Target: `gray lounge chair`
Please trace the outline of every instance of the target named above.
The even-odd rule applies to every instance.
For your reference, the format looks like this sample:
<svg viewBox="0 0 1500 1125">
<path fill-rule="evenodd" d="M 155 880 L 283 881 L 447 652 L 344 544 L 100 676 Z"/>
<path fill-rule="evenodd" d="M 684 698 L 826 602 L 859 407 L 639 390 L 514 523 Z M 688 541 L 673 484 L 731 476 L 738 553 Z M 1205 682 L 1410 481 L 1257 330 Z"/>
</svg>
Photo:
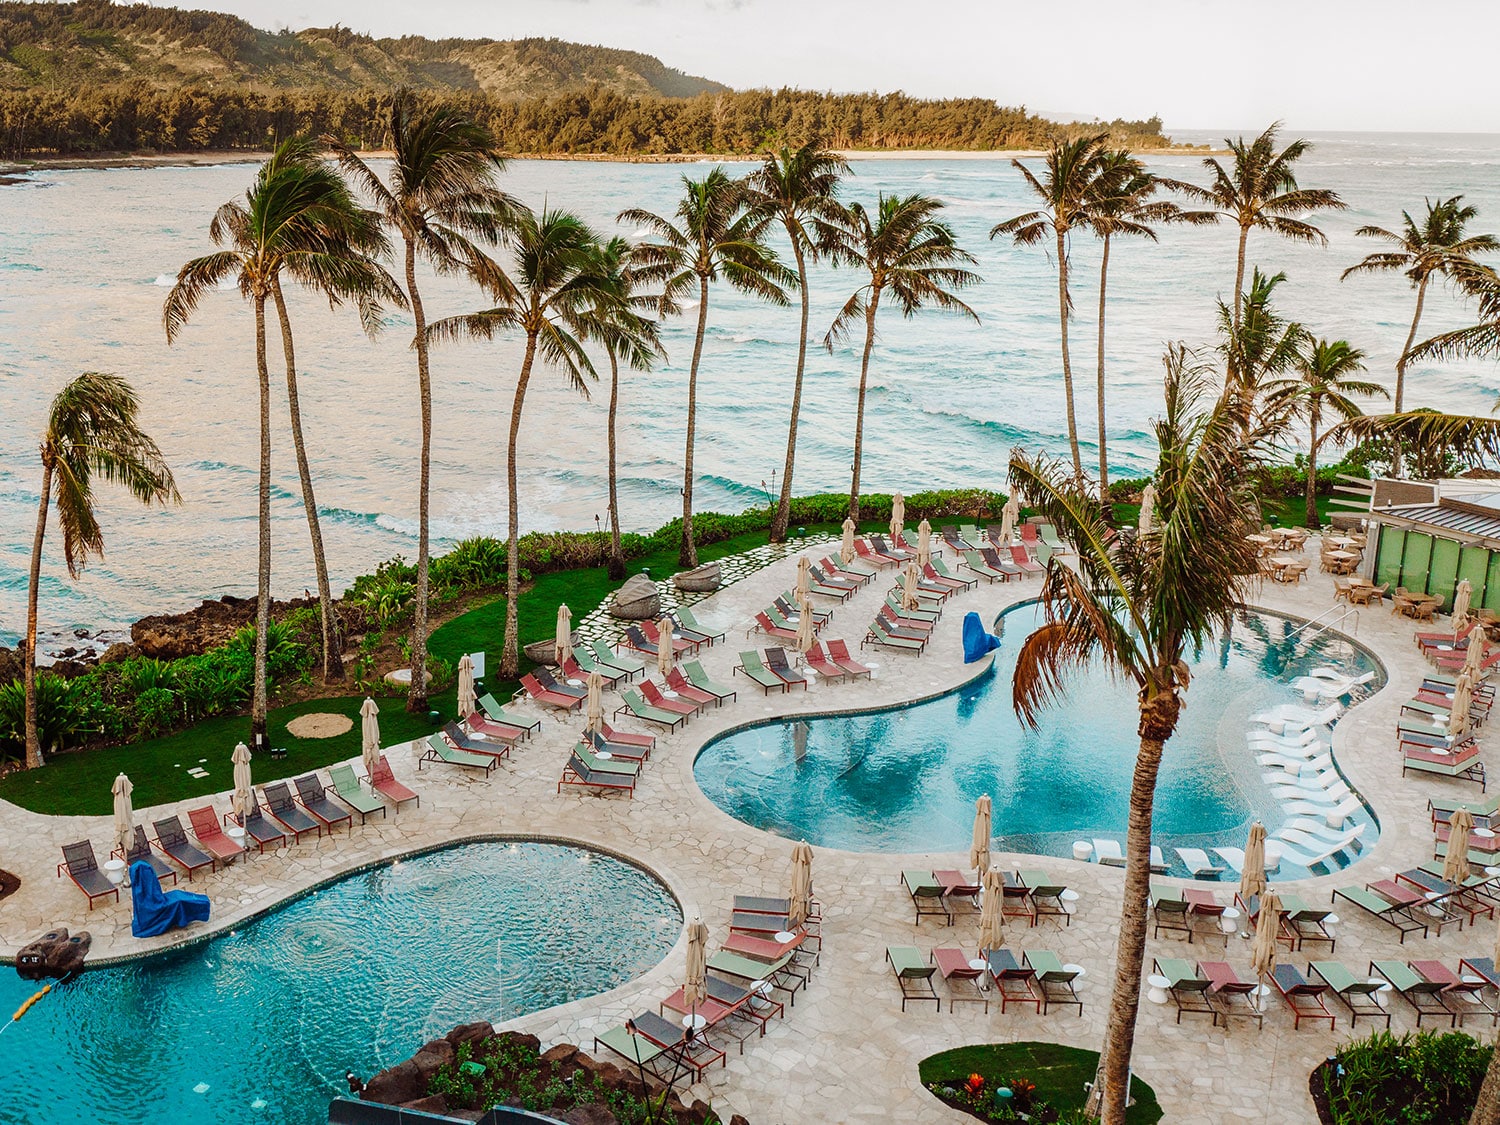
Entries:
<svg viewBox="0 0 1500 1125">
<path fill-rule="evenodd" d="M 64 862 L 58 866 L 58 876 L 67 875 L 88 898 L 89 910 L 93 906 L 95 899 L 112 895 L 119 902 L 119 887 L 110 881 L 98 867 L 91 843 L 86 840 L 63 846 Z"/>
<path fill-rule="evenodd" d="M 130 866 L 137 862 L 145 862 L 157 876 L 159 880 L 171 879 L 172 883 L 177 883 L 178 879 L 176 870 L 158 856 L 151 847 L 143 826 L 135 825 L 131 847 L 124 857 L 128 870 Z"/>
<path fill-rule="evenodd" d="M 285 833 L 263 814 L 253 789 L 250 795 L 250 807 L 241 825 L 249 838 L 255 841 L 259 852 L 263 854 L 267 847 L 277 849 L 291 842 Z"/>
<path fill-rule="evenodd" d="M 322 826 L 306 814 L 295 802 L 285 781 L 264 785 L 265 808 L 270 817 L 290 832 L 294 843 L 299 842 L 301 835 L 311 831 L 321 838 Z"/>
<path fill-rule="evenodd" d="M 504 741 L 491 741 L 474 738 L 455 722 L 447 722 L 443 728 L 443 734 L 454 746 L 471 753 L 493 756 L 498 759 L 511 757 L 512 744 Z"/>
<path fill-rule="evenodd" d="M 294 783 L 297 791 L 299 802 L 314 818 L 322 822 L 331 832 L 338 824 L 346 822 L 352 832 L 353 817 L 349 809 L 332 801 L 318 776 L 314 773 L 296 778 Z"/>
<path fill-rule="evenodd" d="M 216 861 L 213 856 L 191 843 L 179 818 L 176 815 L 154 822 L 158 845 L 171 859 L 186 870 L 190 881 L 194 872 L 204 867 L 216 868 Z"/>
</svg>

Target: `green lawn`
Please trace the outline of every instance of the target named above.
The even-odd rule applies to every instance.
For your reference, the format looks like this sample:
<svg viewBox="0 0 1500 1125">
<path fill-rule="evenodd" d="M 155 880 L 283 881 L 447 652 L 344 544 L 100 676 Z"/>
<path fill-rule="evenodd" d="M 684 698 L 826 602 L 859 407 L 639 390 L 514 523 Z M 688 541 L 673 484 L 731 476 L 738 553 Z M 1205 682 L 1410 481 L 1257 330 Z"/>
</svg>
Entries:
<svg viewBox="0 0 1500 1125">
<path fill-rule="evenodd" d="M 1036 1096 L 1064 1112 L 1082 1108 L 1085 1098 L 1084 1083 L 1092 1081 L 1098 1064 L 1098 1052 L 1038 1041 L 966 1046 L 929 1056 L 918 1065 L 922 1084 L 952 1080 L 963 1081 L 972 1073 L 984 1075 L 989 1090 L 1007 1080 L 1023 1079 L 1036 1084 Z M 1127 1111 L 1128 1125 L 1151 1125 L 1161 1119 L 1162 1113 L 1151 1087 L 1135 1076 L 1130 1090 L 1137 1103 Z"/>
</svg>

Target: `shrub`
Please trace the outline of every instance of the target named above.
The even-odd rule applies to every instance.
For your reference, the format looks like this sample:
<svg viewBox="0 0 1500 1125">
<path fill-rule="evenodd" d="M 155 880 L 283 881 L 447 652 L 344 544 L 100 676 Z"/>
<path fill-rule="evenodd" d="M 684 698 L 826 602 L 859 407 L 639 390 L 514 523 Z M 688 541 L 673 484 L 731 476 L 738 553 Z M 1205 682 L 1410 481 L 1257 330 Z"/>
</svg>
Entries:
<svg viewBox="0 0 1500 1125">
<path fill-rule="evenodd" d="M 82 716 L 74 698 L 70 681 L 49 671 L 40 671 L 35 679 L 38 734 L 43 751 L 53 751 L 65 745 L 67 740 L 79 732 Z M 0 747 L 17 756 L 24 752 L 25 738 L 25 698 L 23 681 L 17 680 L 0 687 Z"/>
<path fill-rule="evenodd" d="M 1462 1032 L 1437 1033 L 1428 1031 L 1398 1036 L 1382 1030 L 1363 1040 L 1345 1044 L 1321 1070 L 1330 1114 L 1337 1125 L 1464 1125 L 1473 1110 L 1493 1048 Z"/>
<path fill-rule="evenodd" d="M 179 707 L 174 693 L 165 687 L 152 687 L 135 695 L 133 711 L 135 728 L 134 734 L 138 738 L 152 738 L 172 729 L 179 714 Z"/>
<path fill-rule="evenodd" d="M 505 579 L 507 546 L 504 542 L 490 537 L 476 537 L 461 541 L 445 554 L 431 560 L 429 574 L 431 584 L 435 589 L 460 591 L 476 589 L 501 584 Z"/>
<path fill-rule="evenodd" d="M 401 556 L 396 556 L 378 566 L 374 574 L 359 576 L 345 594 L 345 599 L 353 603 L 384 627 L 403 615 L 408 604 L 415 592 L 415 568 L 407 565 Z"/>
</svg>

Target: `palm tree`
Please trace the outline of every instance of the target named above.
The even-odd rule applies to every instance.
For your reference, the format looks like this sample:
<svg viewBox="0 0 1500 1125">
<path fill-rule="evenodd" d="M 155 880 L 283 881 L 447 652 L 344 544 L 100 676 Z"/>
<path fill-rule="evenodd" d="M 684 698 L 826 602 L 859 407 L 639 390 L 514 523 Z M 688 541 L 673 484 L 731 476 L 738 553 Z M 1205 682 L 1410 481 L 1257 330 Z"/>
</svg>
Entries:
<svg viewBox="0 0 1500 1125">
<path fill-rule="evenodd" d="M 1340 275 L 1344 279 L 1359 273 L 1402 271 L 1416 290 L 1415 312 L 1403 347 L 1397 360 L 1393 411 L 1403 413 L 1405 373 L 1413 351 L 1429 282 L 1434 276 L 1459 283 L 1482 273 L 1484 268 L 1473 260 L 1476 254 L 1500 251 L 1500 239 L 1488 234 L 1468 235 L 1465 228 L 1478 215 L 1475 207 L 1462 205 L 1462 195 L 1445 200 L 1424 200 L 1427 212 L 1420 227 L 1407 210 L 1402 212 L 1403 225 L 1400 234 L 1371 224 L 1357 229 L 1356 235 L 1387 242 L 1391 249 L 1370 254 Z M 1398 449 L 1393 471 L 1400 473 L 1400 455 Z"/>
<path fill-rule="evenodd" d="M 693 525 L 693 501 L 697 379 L 708 319 L 710 284 L 721 278 L 743 292 L 785 308 L 789 303 L 783 288 L 792 277 L 765 244 L 763 237 L 771 217 L 749 213 L 744 185 L 730 178 L 721 167 L 715 167 L 701 181 L 682 177 L 684 193 L 670 219 L 638 208 L 620 213 L 618 221 L 636 224 L 652 232 L 656 240 L 638 245 L 632 252 L 632 268 L 642 280 L 663 286 L 656 306 L 661 317 L 680 312 L 682 298 L 696 290 L 698 314 L 695 341 L 689 369 L 683 497 L 683 534 L 678 563 L 688 568 L 698 565 Z"/>
<path fill-rule="evenodd" d="M 794 150 L 785 145 L 766 154 L 761 165 L 746 178 L 751 212 L 759 218 L 780 220 L 792 247 L 801 302 L 796 373 L 790 415 L 786 456 L 780 494 L 770 533 L 771 542 L 784 541 L 789 520 L 810 311 L 809 262 L 816 262 L 836 239 L 843 209 L 836 198 L 841 176 L 850 170 L 844 157 L 821 148 L 811 141 Z"/>
<path fill-rule="evenodd" d="M 1107 134 L 1103 133 L 1067 140 L 1055 139 L 1044 159 L 1043 173 L 1040 179 L 1020 159 L 1011 160 L 1043 207 L 1002 222 L 991 229 L 990 239 L 1009 234 L 1019 247 L 1042 243 L 1050 234 L 1054 240 L 1057 265 L 1061 349 L 1068 437 L 1075 477 L 1081 481 L 1083 474 L 1078 435 L 1067 325 L 1073 307 L 1068 284 L 1070 232 L 1077 227 L 1090 227 L 1089 208 L 1105 166 Z"/>
<path fill-rule="evenodd" d="M 864 416 L 869 365 L 876 336 L 876 320 L 881 298 L 888 289 L 907 318 L 929 304 L 979 320 L 978 315 L 952 292 L 982 281 L 979 275 L 961 267 L 976 260 L 956 245 L 952 226 L 935 217 L 945 204 L 922 194 L 888 196 L 882 192 L 878 195 L 873 217 L 859 201 L 847 208 L 846 226 L 838 234 L 839 257 L 867 271 L 868 279 L 846 300 L 823 341 L 830 354 L 836 341 L 846 340 L 851 323 L 863 318 L 865 329 L 856 412 L 849 514 L 857 523 L 860 517 L 860 481 Z"/>
<path fill-rule="evenodd" d="M 1263 389 L 1272 409 L 1305 419 L 1309 428 L 1305 506 L 1306 527 L 1313 529 L 1320 527 L 1316 504 L 1318 450 L 1328 434 L 1320 434 L 1320 426 L 1325 416 L 1331 415 L 1345 422 L 1364 413 L 1348 395 L 1390 396 L 1380 384 L 1353 378 L 1365 369 L 1365 353 L 1341 340 L 1318 339 L 1309 341 L 1295 363 L 1295 378 L 1271 381 Z"/>
<path fill-rule="evenodd" d="M 345 187 L 335 171 L 318 161 L 306 159 L 298 141 L 287 141 L 261 168 L 243 204 L 231 202 L 221 206 L 208 227 L 211 240 L 222 249 L 185 263 L 163 306 L 163 324 L 169 344 L 175 340 L 206 295 L 216 290 L 221 281 L 234 277 L 242 296 L 251 302 L 254 314 L 260 432 L 258 510 L 259 531 L 255 667 L 252 703 L 252 738 L 260 745 L 266 733 L 266 648 L 271 606 L 270 472 L 271 468 L 270 390 L 266 350 L 266 303 L 275 300 L 280 272 L 324 291 L 333 300 L 356 295 L 367 315 L 374 316 L 374 298 L 368 293 L 359 294 L 353 278 L 367 280 L 370 263 L 355 247 L 365 235 L 363 221 L 352 216 Z M 310 478 L 304 496 L 311 527 L 316 526 L 316 507 L 311 498 Z M 325 650 L 333 647 L 329 610 L 324 612 Z M 290 326 L 283 321 L 284 343 L 290 339 Z"/>
<path fill-rule="evenodd" d="M 35 659 L 40 575 L 45 532 L 55 484 L 58 518 L 62 529 L 64 557 L 70 577 L 78 579 L 90 555 L 103 555 L 103 532 L 96 515 L 94 486 L 96 479 L 123 485 L 143 505 L 180 500 L 173 476 L 155 442 L 139 427 L 137 396 L 127 381 L 113 374 L 86 372 L 71 380 L 53 400 L 40 446 L 42 484 L 31 558 L 23 674 L 26 768 L 36 768 L 44 764 L 38 730 Z"/>
<path fill-rule="evenodd" d="M 1275 122 L 1249 144 L 1243 137 L 1225 142 L 1233 157 L 1231 168 L 1226 168 L 1218 158 L 1206 158 L 1202 163 L 1212 174 L 1212 183 L 1206 188 L 1175 181 L 1170 186 L 1212 210 L 1188 213 L 1193 221 L 1216 221 L 1227 217 L 1239 226 L 1236 278 L 1231 307 L 1237 322 L 1245 272 L 1247 240 L 1252 229 L 1264 229 L 1294 241 L 1327 243 L 1321 230 L 1297 217 L 1316 210 L 1341 210 L 1347 206 L 1333 190 L 1299 188 L 1293 166 L 1310 148 L 1309 141 L 1298 139 L 1276 152 L 1277 134 L 1281 122 Z"/>
<path fill-rule="evenodd" d="M 429 510 L 432 413 L 427 322 L 415 270 L 419 256 L 439 273 L 467 271 L 493 292 L 506 292 L 505 274 L 481 251 L 475 240 L 494 245 L 514 201 L 494 186 L 494 177 L 505 167 L 491 132 L 459 109 L 439 104 L 421 106 L 410 91 L 400 90 L 392 98 L 388 142 L 393 155 L 389 186 L 350 148 L 336 137 L 323 138 L 342 166 L 403 241 L 405 288 L 415 323 L 414 348 L 416 354 L 422 431 L 418 491 L 418 549 L 408 712 L 427 711 L 426 659 L 429 582 Z"/>
<path fill-rule="evenodd" d="M 518 607 L 520 572 L 519 545 L 518 448 L 524 402 L 535 362 L 558 369 L 581 394 L 588 395 L 587 379 L 598 378 L 584 345 L 585 338 L 607 339 L 617 315 L 611 308 L 625 303 L 625 288 L 619 276 L 610 276 L 599 252 L 600 237 L 573 214 L 545 209 L 539 214 L 519 204 L 511 204 L 506 237 L 514 260 L 514 275 L 499 284 L 485 273 L 477 276 L 498 303 L 488 310 L 438 320 L 426 329 L 433 340 L 466 338 L 487 340 L 513 330 L 524 334 L 525 348 L 513 398 L 507 451 L 508 529 L 507 599 L 501 676 L 514 679 L 519 668 Z"/>
<path fill-rule="evenodd" d="M 1264 276 L 1258 268 L 1253 269 L 1250 288 L 1243 294 L 1235 311 L 1218 301 L 1218 326 L 1221 339 L 1218 350 L 1225 363 L 1225 393 L 1240 417 L 1245 434 L 1259 427 L 1267 437 L 1276 436 L 1289 419 L 1284 410 L 1274 409 L 1265 394 L 1267 387 L 1294 369 L 1302 357 L 1308 333 L 1300 323 L 1286 319 L 1272 305 L 1275 290 L 1287 279 L 1285 273 Z"/>
<path fill-rule="evenodd" d="M 1157 523 L 1151 532 L 1131 540 L 1113 536 L 1093 496 L 1059 463 L 1012 453 L 1010 481 L 1026 503 L 1047 518 L 1078 553 L 1075 567 L 1051 563 L 1040 593 L 1045 623 L 1022 644 L 1012 685 L 1017 714 L 1034 725 L 1042 709 L 1065 692 L 1068 673 L 1098 657 L 1139 687 L 1139 744 L 1130 795 L 1124 892 L 1111 1009 L 1090 1111 L 1102 1109 L 1104 1125 L 1123 1125 L 1146 938 L 1153 800 L 1164 747 L 1176 728 L 1189 678 L 1185 657 L 1229 625 L 1257 568 L 1254 550 L 1245 537 L 1258 523 L 1237 413 L 1226 397 L 1210 403 L 1211 373 L 1179 344 L 1166 354 L 1166 413 L 1154 426 L 1161 457 L 1156 471 Z"/>
</svg>

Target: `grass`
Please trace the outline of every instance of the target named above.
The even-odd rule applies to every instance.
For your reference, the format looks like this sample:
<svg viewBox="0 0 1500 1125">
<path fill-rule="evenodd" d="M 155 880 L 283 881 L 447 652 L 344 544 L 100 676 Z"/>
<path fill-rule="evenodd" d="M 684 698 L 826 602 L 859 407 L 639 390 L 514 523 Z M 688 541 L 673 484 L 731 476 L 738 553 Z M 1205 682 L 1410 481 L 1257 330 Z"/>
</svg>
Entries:
<svg viewBox="0 0 1500 1125">
<path fill-rule="evenodd" d="M 936 1082 L 965 1080 L 972 1072 L 983 1075 L 990 1090 L 1007 1080 L 1024 1079 L 1036 1085 L 1035 1096 L 1063 1112 L 1082 1108 L 1084 1103 L 1084 1083 L 1092 1081 L 1098 1064 L 1098 1052 L 1040 1041 L 966 1046 L 929 1056 L 919 1064 L 919 1075 L 924 1086 Z M 1126 1119 L 1129 1125 L 1151 1125 L 1161 1119 L 1162 1111 L 1150 1086 L 1135 1076 L 1130 1091 L 1137 1103 L 1127 1111 Z"/>
</svg>

